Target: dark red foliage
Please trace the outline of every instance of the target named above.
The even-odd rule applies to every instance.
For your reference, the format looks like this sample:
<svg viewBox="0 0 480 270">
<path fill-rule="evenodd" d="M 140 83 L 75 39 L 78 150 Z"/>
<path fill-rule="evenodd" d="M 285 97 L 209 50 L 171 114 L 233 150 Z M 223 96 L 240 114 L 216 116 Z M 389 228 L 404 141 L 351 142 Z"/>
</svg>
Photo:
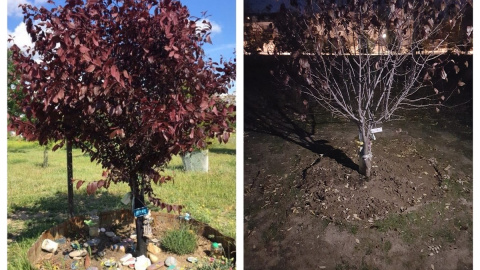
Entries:
<svg viewBox="0 0 480 270">
<path fill-rule="evenodd" d="M 227 142 L 235 116 L 235 107 L 218 101 L 217 94 L 225 93 L 235 78 L 235 62 L 223 61 L 219 64 L 204 58 L 202 45 L 210 40 L 209 31 L 197 31 L 196 21 L 192 21 L 187 8 L 177 1 L 155 1 L 69 0 L 66 4 L 49 10 L 28 5 L 23 5 L 27 31 L 35 42 L 34 48 L 26 56 L 15 44 L 12 49 L 17 74 L 21 74 L 21 80 L 25 98 L 18 101 L 30 121 L 24 122 L 11 116 L 11 124 L 28 139 L 37 139 L 42 145 L 52 138 L 62 144 L 67 139 L 91 155 L 92 160 L 99 163 L 109 172 L 103 174 L 105 179 L 87 184 L 87 192 L 92 193 L 100 187 L 108 188 L 111 183 L 127 182 L 138 195 L 141 188 L 153 203 L 169 210 L 180 210 L 181 207 L 168 205 L 155 198 L 151 185 L 151 180 L 160 184 L 171 178 L 160 175 L 159 168 L 169 162 L 172 156 L 196 147 L 205 147 L 206 139 L 216 137 L 222 142 Z M 41 61 L 31 60 L 34 54 L 40 55 Z M 84 182 L 77 182 L 78 188 Z"/>
</svg>

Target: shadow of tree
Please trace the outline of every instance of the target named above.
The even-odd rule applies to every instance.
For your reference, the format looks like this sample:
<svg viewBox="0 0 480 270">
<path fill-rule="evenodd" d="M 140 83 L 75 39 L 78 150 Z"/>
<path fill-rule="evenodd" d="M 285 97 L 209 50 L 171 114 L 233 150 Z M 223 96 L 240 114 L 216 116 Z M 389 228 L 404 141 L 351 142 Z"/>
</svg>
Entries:
<svg viewBox="0 0 480 270">
<path fill-rule="evenodd" d="M 275 80 L 272 75 L 268 72 L 270 67 L 274 66 L 267 58 L 260 60 L 261 55 L 254 58 L 245 58 L 245 92 L 244 96 L 245 112 L 244 118 L 246 131 L 253 131 L 273 135 L 301 146 L 317 154 L 334 159 L 340 164 L 351 169 L 358 171 L 358 165 L 341 150 L 330 145 L 328 140 L 322 139 L 315 139 L 316 129 L 327 123 L 333 122 L 325 113 L 323 120 L 316 119 L 313 111 L 312 106 L 306 107 L 302 105 L 303 98 L 292 89 L 287 89 Z"/>
<path fill-rule="evenodd" d="M 167 168 L 171 170 L 178 171 L 183 171 L 185 170 L 183 164 L 179 165 L 167 165 Z"/>
<path fill-rule="evenodd" d="M 25 206 L 14 204 L 11 207 L 11 212 L 6 216 L 10 220 L 11 224 L 22 222 L 23 226 L 19 229 L 9 228 L 7 238 L 10 240 L 15 240 L 19 241 L 31 238 L 36 238 L 44 231 L 54 226 L 63 222 L 69 218 L 68 213 L 68 201 L 66 192 L 58 192 L 50 196 L 38 198 L 32 205 Z M 75 211 L 75 215 L 87 215 L 95 211 L 99 212 L 123 208 L 125 207 L 120 201 L 122 197 L 108 193 L 106 190 L 93 195 L 79 194 L 74 194 Z"/>
<path fill-rule="evenodd" d="M 234 155 L 236 154 L 236 149 L 217 148 L 209 148 L 209 151 L 213 153 L 219 154 Z"/>
</svg>

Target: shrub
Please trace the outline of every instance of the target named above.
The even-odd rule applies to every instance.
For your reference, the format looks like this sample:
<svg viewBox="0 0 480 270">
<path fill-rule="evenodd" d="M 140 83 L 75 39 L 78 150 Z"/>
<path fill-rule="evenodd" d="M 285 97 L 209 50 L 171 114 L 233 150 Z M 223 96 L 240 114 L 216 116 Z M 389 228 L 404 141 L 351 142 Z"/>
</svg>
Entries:
<svg viewBox="0 0 480 270">
<path fill-rule="evenodd" d="M 235 269 L 234 267 L 233 258 L 229 259 L 222 256 L 220 259 L 216 259 L 212 258 L 205 259 L 195 265 L 197 266 L 191 269 L 197 270 L 230 270 Z"/>
<path fill-rule="evenodd" d="M 182 226 L 178 229 L 171 230 L 167 232 L 162 240 L 161 245 L 164 250 L 180 255 L 189 254 L 194 252 L 197 246 L 197 236 L 192 231 L 190 227 L 185 225 L 180 225 Z"/>
</svg>

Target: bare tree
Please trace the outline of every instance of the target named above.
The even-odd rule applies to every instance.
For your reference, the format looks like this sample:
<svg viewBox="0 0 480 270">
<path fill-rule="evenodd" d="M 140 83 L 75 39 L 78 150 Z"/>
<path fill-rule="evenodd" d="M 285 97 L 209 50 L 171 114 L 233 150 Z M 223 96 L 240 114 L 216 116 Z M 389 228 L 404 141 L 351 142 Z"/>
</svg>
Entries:
<svg viewBox="0 0 480 270">
<path fill-rule="evenodd" d="M 289 7 L 282 6 L 274 23 L 278 34 L 275 39 L 276 55 L 288 52 L 291 56 L 289 62 L 280 73 L 283 82 L 300 88 L 302 93 L 335 115 L 348 119 L 358 126 L 360 146 L 359 155 L 359 172 L 369 178 L 371 172 L 372 158 L 371 139 L 373 135 L 372 130 L 381 123 L 397 118 L 397 112 L 402 109 L 415 109 L 431 106 L 438 111 L 452 94 L 459 92 L 465 84 L 462 80 L 456 81 L 453 88 L 446 87 L 444 83 L 450 78 L 450 83 L 459 77 L 448 73 L 459 73 L 460 69 L 468 67 L 468 63 L 456 63 L 451 56 L 452 52 L 447 53 L 447 48 L 454 48 L 460 43 L 457 39 L 454 47 L 447 44 L 451 39 L 452 31 L 462 25 L 467 37 L 462 43 L 471 43 L 473 28 L 465 23 L 461 15 L 466 6 L 472 8 L 472 1 L 443 1 L 415 0 L 399 1 L 393 0 L 385 1 L 361 0 L 351 1 L 347 4 L 338 4 L 339 1 L 311 0 L 301 2 L 291 1 Z M 425 51 L 425 44 L 429 44 L 429 48 Z"/>
</svg>

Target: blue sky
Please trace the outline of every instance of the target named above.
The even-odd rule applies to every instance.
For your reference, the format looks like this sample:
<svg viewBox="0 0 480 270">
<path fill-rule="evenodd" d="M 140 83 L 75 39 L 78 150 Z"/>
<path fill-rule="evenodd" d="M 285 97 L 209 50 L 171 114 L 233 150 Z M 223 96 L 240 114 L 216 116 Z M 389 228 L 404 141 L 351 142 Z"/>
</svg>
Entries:
<svg viewBox="0 0 480 270">
<path fill-rule="evenodd" d="M 208 19 L 211 23 L 213 27 L 211 36 L 213 45 L 207 44 L 204 47 L 206 55 L 217 62 L 222 54 L 226 60 L 235 58 L 234 52 L 236 43 L 235 40 L 236 36 L 235 32 L 236 14 L 236 0 L 182 0 L 181 2 L 188 7 L 192 16 L 200 17 L 203 11 L 207 12 Z M 7 34 L 15 36 L 15 43 L 20 46 L 32 44 L 26 32 L 21 11 L 17 6 L 22 3 L 29 3 L 38 6 L 43 6 L 48 7 L 47 0 L 7 0 Z M 64 5 L 65 0 L 58 0 L 54 2 L 60 5 Z"/>
<path fill-rule="evenodd" d="M 189 8 L 191 15 L 200 17 L 203 11 L 207 12 L 208 19 L 212 22 L 213 29 L 212 30 L 212 45 L 206 44 L 204 48 L 207 55 L 209 55 L 214 59 L 219 59 L 220 55 L 222 55 L 227 59 L 234 58 L 235 44 L 235 29 L 236 17 L 235 0 L 184 0 L 180 1 Z"/>
<path fill-rule="evenodd" d="M 200 16 L 202 11 L 207 11 L 207 15 L 211 16 L 207 18 L 212 22 L 213 27 L 212 36 L 212 45 L 208 44 L 204 48 L 206 53 L 212 56 L 214 59 L 222 55 L 227 59 L 234 58 L 235 42 L 235 29 L 236 17 L 235 0 L 208 0 L 204 1 L 198 0 L 185 0 L 180 1 L 189 8 L 191 15 Z"/>
</svg>

